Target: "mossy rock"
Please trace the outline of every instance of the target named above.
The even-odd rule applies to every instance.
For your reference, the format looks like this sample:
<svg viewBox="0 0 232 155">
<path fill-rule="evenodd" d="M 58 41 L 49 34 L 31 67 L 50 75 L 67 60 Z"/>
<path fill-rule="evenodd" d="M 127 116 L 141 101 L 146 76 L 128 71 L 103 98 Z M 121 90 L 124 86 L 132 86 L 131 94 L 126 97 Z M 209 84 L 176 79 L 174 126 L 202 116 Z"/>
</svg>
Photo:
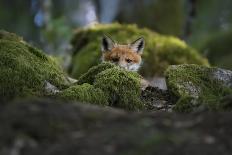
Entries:
<svg viewBox="0 0 232 155">
<path fill-rule="evenodd" d="M 64 90 L 63 90 L 56 95 L 60 97 L 59 98 L 66 100 L 78 101 L 81 102 L 94 104 L 101 105 L 108 105 L 108 96 L 101 90 L 102 89 L 96 88 L 94 86 L 87 83 L 85 83 L 81 85 L 75 85 L 68 88 Z"/>
<path fill-rule="evenodd" d="M 58 89 L 62 89 L 67 87 L 69 83 L 65 74 L 61 69 L 51 58 L 47 56 L 41 51 L 34 47 L 33 47 L 25 42 L 21 38 L 14 34 L 4 31 L 0 31 L 0 97 L 2 101 L 10 100 L 16 98 L 34 96 L 43 96 L 47 95 L 45 91 L 45 83 L 48 82 L 53 85 L 57 87 Z"/>
<path fill-rule="evenodd" d="M 91 67 L 101 62 L 100 58 L 101 56 L 100 45 L 101 47 L 101 39 L 104 34 L 109 34 L 114 39 L 120 43 L 128 43 L 136 39 L 140 36 L 144 36 L 146 44 L 144 51 L 143 58 L 143 63 L 140 72 L 143 76 L 147 77 L 151 77 L 157 75 L 162 76 L 164 72 L 169 65 L 182 64 L 193 64 L 208 65 L 208 61 L 200 55 L 197 51 L 190 47 L 184 42 L 174 37 L 170 36 L 166 36 L 160 35 L 148 29 L 141 29 L 134 25 L 123 25 L 115 23 L 113 24 L 104 25 L 98 24 L 91 27 L 82 29 L 78 29 L 75 33 L 71 42 L 73 49 L 73 56 L 72 63 L 69 70 L 70 74 L 77 79 Z"/>
<path fill-rule="evenodd" d="M 141 77 L 138 73 L 134 72 L 127 71 L 115 65 L 105 62 L 107 63 L 102 63 L 89 69 L 89 71 L 84 74 L 79 78 L 77 83 L 73 86 L 67 89 L 62 91 L 56 95 L 59 98 L 72 99 L 70 100 L 86 102 L 93 104 L 104 105 L 108 105 L 114 107 L 123 108 L 121 109 L 136 111 L 144 109 L 144 104 L 141 100 L 141 87 L 140 83 Z"/>
<path fill-rule="evenodd" d="M 129 72 L 125 70 L 118 67 L 114 67 L 101 72 L 96 77 L 94 82 L 94 86 L 103 90 L 110 98 L 110 104 L 113 106 L 135 111 L 138 110 L 144 109 L 144 105 L 140 98 L 141 96 L 141 87 L 140 83 L 141 77 L 135 72 Z"/>
<path fill-rule="evenodd" d="M 89 72 L 87 72 L 81 76 L 78 80 L 77 84 L 81 84 L 86 83 L 93 84 L 97 75 L 103 71 L 107 69 L 113 68 L 116 66 L 110 63 L 102 63 L 96 66 L 94 66 L 87 71 Z"/>
<path fill-rule="evenodd" d="M 168 87 L 173 94 L 179 98 L 174 108 L 174 110 L 182 112 L 189 112 L 194 111 L 200 107 L 203 107 L 208 110 L 214 111 L 227 110 L 231 110 L 231 107 L 225 106 L 221 104 L 221 100 L 226 96 L 232 94 L 232 71 L 224 70 L 219 68 L 207 67 L 196 65 L 189 65 L 175 65 L 171 66 L 167 69 L 166 74 L 167 83 Z"/>
</svg>

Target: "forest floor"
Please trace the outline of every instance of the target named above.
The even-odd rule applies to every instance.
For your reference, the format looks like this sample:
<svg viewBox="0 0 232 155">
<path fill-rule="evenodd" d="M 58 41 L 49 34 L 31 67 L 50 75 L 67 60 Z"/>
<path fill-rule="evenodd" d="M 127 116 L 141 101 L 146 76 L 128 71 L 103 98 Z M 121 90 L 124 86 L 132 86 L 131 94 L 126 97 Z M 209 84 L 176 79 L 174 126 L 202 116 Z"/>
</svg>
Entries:
<svg viewBox="0 0 232 155">
<path fill-rule="evenodd" d="M 5 155 L 9 154 L 26 155 L 72 155 L 76 154 L 80 155 L 93 154 L 97 155 L 106 154 L 114 155 L 125 154 L 137 155 L 144 154 L 171 154 L 182 155 L 208 154 L 212 155 L 225 154 L 231 154 L 232 150 L 232 123 L 232 113 L 202 113 L 182 114 L 166 112 L 151 112 L 143 113 L 127 112 L 113 108 L 102 108 L 97 106 L 74 103 L 65 103 L 52 100 L 35 100 L 33 101 L 24 101 L 10 104 L 0 105 L 0 145 L 1 147 L 0 154 Z"/>
</svg>

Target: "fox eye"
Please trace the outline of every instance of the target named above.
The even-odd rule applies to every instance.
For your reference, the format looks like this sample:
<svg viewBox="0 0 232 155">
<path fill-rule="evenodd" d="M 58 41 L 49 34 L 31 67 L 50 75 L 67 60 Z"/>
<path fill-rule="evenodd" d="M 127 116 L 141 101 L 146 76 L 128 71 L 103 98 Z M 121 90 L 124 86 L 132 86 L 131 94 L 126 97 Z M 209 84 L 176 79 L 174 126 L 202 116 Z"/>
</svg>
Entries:
<svg viewBox="0 0 232 155">
<path fill-rule="evenodd" d="M 133 61 L 130 59 L 126 59 L 126 60 L 127 63 L 131 63 Z"/>
<path fill-rule="evenodd" d="M 118 62 L 119 60 L 119 58 L 112 58 L 113 63 L 114 62 Z"/>
</svg>

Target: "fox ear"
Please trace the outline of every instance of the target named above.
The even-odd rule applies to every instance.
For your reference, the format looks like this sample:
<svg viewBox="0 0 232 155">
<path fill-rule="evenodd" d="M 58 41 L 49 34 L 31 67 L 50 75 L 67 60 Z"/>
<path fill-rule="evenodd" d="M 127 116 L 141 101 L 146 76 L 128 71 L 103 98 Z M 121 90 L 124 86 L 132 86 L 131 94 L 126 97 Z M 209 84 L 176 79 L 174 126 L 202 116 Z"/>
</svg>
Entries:
<svg viewBox="0 0 232 155">
<path fill-rule="evenodd" d="M 142 54 L 145 44 L 144 38 L 142 37 L 139 38 L 130 44 L 130 47 L 131 49 L 139 54 Z"/>
<path fill-rule="evenodd" d="M 104 35 L 102 39 L 101 48 L 102 52 L 106 52 L 112 50 L 113 46 L 114 48 L 115 42 L 112 40 L 114 39 L 112 39 L 106 35 Z"/>
</svg>

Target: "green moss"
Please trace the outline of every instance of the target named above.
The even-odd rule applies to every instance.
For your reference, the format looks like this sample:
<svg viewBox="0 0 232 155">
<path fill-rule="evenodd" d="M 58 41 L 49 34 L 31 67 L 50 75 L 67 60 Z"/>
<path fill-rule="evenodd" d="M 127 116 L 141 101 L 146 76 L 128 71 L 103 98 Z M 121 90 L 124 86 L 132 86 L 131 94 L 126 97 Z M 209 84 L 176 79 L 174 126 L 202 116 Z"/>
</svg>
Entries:
<svg viewBox="0 0 232 155">
<path fill-rule="evenodd" d="M 47 95 L 45 92 L 45 80 L 60 89 L 66 88 L 69 83 L 64 72 L 57 65 L 54 61 L 47 56 L 41 51 L 31 46 L 22 40 L 18 40 L 16 35 L 9 33 L 5 32 L 1 33 L 0 46 L 0 96 L 2 100 L 8 100 L 13 99 L 17 97 L 34 96 L 42 96 Z"/>
<path fill-rule="evenodd" d="M 111 105 L 129 110 L 139 110 L 144 109 L 144 105 L 140 99 L 141 94 L 140 77 L 137 73 L 125 71 L 125 70 L 118 67 L 114 67 L 114 68 L 107 69 L 98 74 L 94 82 L 94 87 L 102 89 L 110 98 L 110 103 Z"/>
<path fill-rule="evenodd" d="M 101 51 L 100 52 L 101 40 L 103 34 L 109 34 L 114 39 L 120 43 L 129 43 L 136 39 L 140 36 L 144 37 L 146 42 L 146 46 L 144 50 L 143 59 L 143 63 L 140 72 L 143 76 L 148 77 L 156 75 L 163 75 L 166 68 L 170 65 L 188 63 L 193 64 L 208 65 L 207 60 L 197 53 L 197 51 L 188 46 L 182 41 L 174 37 L 168 36 L 163 36 L 156 33 L 148 29 L 141 29 L 134 25 L 123 25 L 115 23 L 116 24 L 101 25 L 101 24 L 93 26 L 88 28 L 82 29 L 77 30 L 73 37 L 71 43 L 73 46 L 73 55 L 72 64 L 69 71 L 72 76 L 76 78 L 80 77 L 84 73 L 91 67 L 99 63 L 100 63 Z"/>
<path fill-rule="evenodd" d="M 174 111 L 183 112 L 187 113 L 195 111 L 193 110 L 199 107 L 197 106 L 200 106 L 198 101 L 197 103 L 195 99 L 196 98 L 194 98 L 190 96 L 182 96 L 177 102 L 174 108 L 173 107 Z"/>
<path fill-rule="evenodd" d="M 123 108 L 121 109 L 136 111 L 145 109 L 144 103 L 140 100 L 141 94 L 141 77 L 138 73 L 134 72 L 130 72 L 123 69 L 111 63 L 105 62 L 93 67 L 89 69 L 89 71 L 84 74 L 80 77 L 75 85 L 56 94 L 56 97 L 68 100 L 72 100 L 90 103 L 91 104 L 108 105 L 114 107 Z"/>
<path fill-rule="evenodd" d="M 227 110 L 220 104 L 220 100 L 227 95 L 232 94 L 232 89 L 229 85 L 227 80 L 229 75 L 232 76 L 232 73 L 224 73 L 229 71 L 222 70 L 217 68 L 213 68 L 196 65 L 178 65 L 176 66 L 171 66 L 167 69 L 166 74 L 167 83 L 168 87 L 173 94 L 179 98 L 174 109 L 178 111 L 184 112 L 193 111 L 196 107 L 203 106 L 210 110 Z"/>
<path fill-rule="evenodd" d="M 115 67 L 116 66 L 110 63 L 104 62 L 106 63 L 102 63 L 89 69 L 88 72 L 87 72 L 81 76 L 78 80 L 77 84 L 81 84 L 86 83 L 93 84 L 96 76 L 99 73 L 107 69 Z"/>
<path fill-rule="evenodd" d="M 108 99 L 107 95 L 101 90 L 102 89 L 96 88 L 92 85 L 85 83 L 81 85 L 75 85 L 68 88 L 64 90 L 57 94 L 58 98 L 61 98 L 67 100 L 73 100 L 88 103 L 102 105 L 108 105 Z"/>
</svg>

